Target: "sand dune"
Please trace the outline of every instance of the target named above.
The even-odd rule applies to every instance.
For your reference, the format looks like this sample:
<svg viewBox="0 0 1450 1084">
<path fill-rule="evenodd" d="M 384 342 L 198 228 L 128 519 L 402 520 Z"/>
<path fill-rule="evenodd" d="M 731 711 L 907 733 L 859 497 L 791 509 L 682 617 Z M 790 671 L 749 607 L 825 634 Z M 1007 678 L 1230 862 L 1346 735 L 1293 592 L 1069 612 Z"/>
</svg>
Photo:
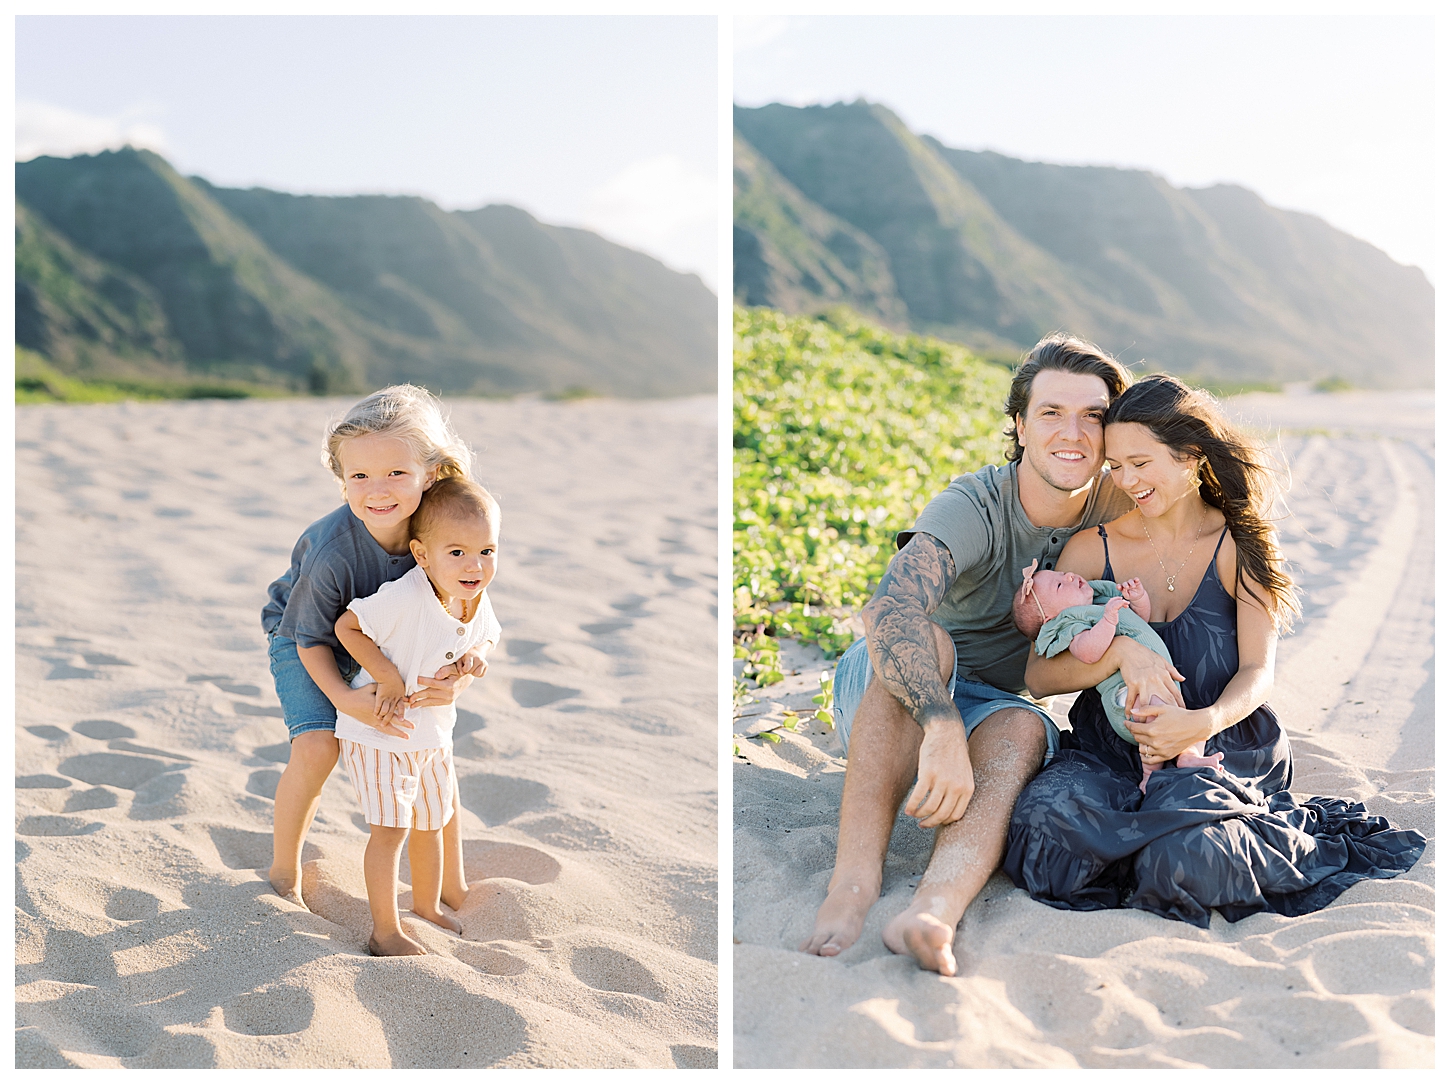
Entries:
<svg viewBox="0 0 1450 1084">
<path fill-rule="evenodd" d="M 309 913 L 277 898 L 258 871 L 270 864 L 271 797 L 289 753 L 258 618 L 267 583 L 284 569 L 299 530 L 337 504 L 337 487 L 316 459 L 322 426 L 344 401 L 304 401 L 23 408 L 17 412 L 17 1066 L 113 1067 L 713 1066 L 716 1046 L 716 429 L 713 398 L 661 402 L 455 402 L 454 423 L 479 453 L 479 474 L 505 509 L 500 571 L 490 594 L 506 633 L 487 675 L 462 697 L 456 749 L 471 893 L 460 915 L 461 939 L 419 920 L 404 920 L 431 955 L 390 961 L 365 954 L 369 921 L 360 863 L 367 832 L 342 771 L 331 777 L 304 858 Z"/>
<path fill-rule="evenodd" d="M 1253 395 L 1232 402 L 1244 420 L 1272 434 L 1294 480 L 1282 537 L 1306 593 L 1305 620 L 1281 646 L 1273 705 L 1295 741 L 1295 793 L 1347 797 L 1433 839 L 1418 866 L 1395 880 L 1361 882 L 1324 911 L 1293 919 L 1263 913 L 1231 925 L 1216 914 L 1208 931 L 1136 911 L 1062 912 L 1034 902 L 998 872 L 968 910 L 958 933 L 960 976 L 945 980 L 887 952 L 879 938 L 885 922 L 905 905 L 929 855 L 930 836 L 905 817 L 897 820 L 882 893 L 859 943 L 832 961 L 792 951 L 808 931 L 832 870 L 844 761 L 833 733 L 785 734 L 779 745 L 740 736 L 735 775 L 735 1061 L 739 1066 L 1426 1067 L 1433 1065 L 1434 806 L 1433 801 L 1433 400 L 1431 394 Z M 801 673 L 747 707 L 735 730 L 744 736 L 770 724 L 784 706 L 809 707 L 820 657 L 797 649 L 787 662 Z"/>
</svg>

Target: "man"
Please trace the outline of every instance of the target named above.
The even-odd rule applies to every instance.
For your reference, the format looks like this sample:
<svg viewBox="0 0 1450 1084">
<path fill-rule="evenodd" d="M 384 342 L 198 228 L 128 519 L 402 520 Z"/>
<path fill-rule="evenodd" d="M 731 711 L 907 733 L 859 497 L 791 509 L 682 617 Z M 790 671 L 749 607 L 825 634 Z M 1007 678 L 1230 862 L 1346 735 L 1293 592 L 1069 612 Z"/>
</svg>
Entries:
<svg viewBox="0 0 1450 1084">
<path fill-rule="evenodd" d="M 1053 334 L 1035 346 L 1015 373 L 1006 407 L 1012 446 L 1006 466 L 989 466 L 954 480 L 897 539 L 899 549 L 863 613 L 867 637 L 843 653 L 835 677 L 837 728 L 848 751 L 836 863 L 826 898 L 802 951 L 834 957 L 855 942 L 881 889 L 882 870 L 892 826 L 900 805 L 925 828 L 940 828 L 930 862 L 910 905 L 888 923 L 881 937 L 893 952 L 913 955 L 923 968 L 954 975 L 953 935 L 962 914 L 1000 862 L 1012 808 L 1020 791 L 1058 747 L 1058 728 L 1040 706 L 1024 698 L 1028 642 L 1013 626 L 1010 606 L 1024 567 L 1034 559 L 1050 569 L 1073 532 L 1113 519 L 1133 506 L 1103 472 L 1103 415 L 1131 379 L 1119 363 L 1082 339 Z M 1168 663 L 1130 638 L 1118 637 L 1110 649 L 1133 695 L 1180 702 Z"/>
</svg>

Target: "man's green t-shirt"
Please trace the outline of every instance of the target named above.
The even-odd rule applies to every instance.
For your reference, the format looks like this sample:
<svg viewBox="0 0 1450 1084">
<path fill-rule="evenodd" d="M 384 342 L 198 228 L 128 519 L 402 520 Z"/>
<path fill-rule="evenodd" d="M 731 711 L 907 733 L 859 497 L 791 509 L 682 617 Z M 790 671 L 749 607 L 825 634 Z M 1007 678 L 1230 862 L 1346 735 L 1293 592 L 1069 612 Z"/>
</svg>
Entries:
<svg viewBox="0 0 1450 1084">
<path fill-rule="evenodd" d="M 1014 626 L 1011 611 L 1013 595 L 1022 583 L 1021 570 L 1037 558 L 1040 567 L 1053 568 L 1068 538 L 1077 531 L 1111 520 L 1133 508 L 1133 500 L 1111 483 L 1103 470 L 1094 482 L 1081 520 L 1076 525 L 1036 527 L 1028 520 L 1017 492 L 1018 463 L 985 466 L 976 472 L 959 476 L 927 505 L 911 529 L 897 534 L 898 549 L 917 533 L 928 533 L 950 548 L 957 576 L 932 618 L 952 635 L 957 651 L 957 677 L 979 681 L 1013 693 L 1025 693 L 1025 670 L 1029 641 Z"/>
</svg>

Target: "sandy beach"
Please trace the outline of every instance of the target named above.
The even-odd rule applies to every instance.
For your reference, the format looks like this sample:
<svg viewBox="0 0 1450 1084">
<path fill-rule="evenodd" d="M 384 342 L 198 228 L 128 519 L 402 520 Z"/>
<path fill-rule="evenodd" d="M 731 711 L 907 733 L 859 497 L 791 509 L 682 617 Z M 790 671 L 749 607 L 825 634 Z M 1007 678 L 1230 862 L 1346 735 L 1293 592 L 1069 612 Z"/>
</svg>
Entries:
<svg viewBox="0 0 1450 1084">
<path fill-rule="evenodd" d="M 272 795 L 289 751 L 258 622 L 267 584 L 285 569 L 298 532 L 339 503 L 337 484 L 317 461 L 323 424 L 349 401 L 307 400 L 28 407 L 17 410 L 17 1067 L 255 1067 L 714 1066 L 717 1016 L 716 418 L 713 398 L 667 401 L 453 401 L 453 417 L 504 511 L 499 573 L 489 593 L 505 634 L 487 675 L 461 697 L 456 743 L 469 893 L 460 938 L 413 918 L 404 927 L 430 950 L 425 958 L 371 959 L 361 861 L 367 833 L 343 770 L 333 772 L 304 855 L 307 911 L 276 897 L 263 876 L 271 854 Z"/>
<path fill-rule="evenodd" d="M 1263 913 L 1231 925 L 1215 913 L 1208 931 L 1138 911 L 1062 912 L 1033 901 L 999 872 L 970 906 L 956 936 L 959 976 L 945 979 L 888 952 L 879 939 L 885 922 L 905 906 L 928 858 L 931 835 L 903 816 L 894 829 L 883 889 L 859 942 L 834 960 L 798 954 L 831 875 L 845 762 L 835 735 L 820 728 L 771 743 L 746 737 L 778 720 L 783 707 L 808 708 L 823 664 L 818 653 L 792 648 L 782 654 L 793 675 L 745 707 L 735 726 L 742 754 L 734 769 L 734 1061 L 741 1067 L 911 1067 L 1280 1068 L 1431 1067 L 1434 1060 L 1433 393 L 1296 393 L 1231 399 L 1231 410 L 1270 438 L 1294 480 L 1280 533 L 1304 593 L 1305 613 L 1295 633 L 1280 643 L 1273 705 L 1295 745 L 1295 794 L 1346 797 L 1432 840 L 1421 862 L 1398 879 L 1360 882 L 1323 911 L 1292 919 Z M 1053 713 L 1065 717 L 1070 698 L 1058 696 Z"/>
</svg>

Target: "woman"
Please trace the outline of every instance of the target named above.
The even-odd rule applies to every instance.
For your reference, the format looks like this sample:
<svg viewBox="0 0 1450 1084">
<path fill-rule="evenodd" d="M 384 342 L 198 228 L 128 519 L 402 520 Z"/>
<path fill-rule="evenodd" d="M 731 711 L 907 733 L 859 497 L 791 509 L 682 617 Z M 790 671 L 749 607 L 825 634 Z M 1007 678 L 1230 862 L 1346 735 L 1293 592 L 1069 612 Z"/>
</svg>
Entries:
<svg viewBox="0 0 1450 1084">
<path fill-rule="evenodd" d="M 1112 731 L 1097 696 L 1078 697 L 1058 756 L 1024 789 L 1013 812 L 1004 867 L 1015 884 L 1052 906 L 1084 910 L 1133 906 L 1207 928 L 1212 906 L 1232 922 L 1263 909 L 1293 916 L 1322 908 L 1360 878 L 1394 876 L 1410 868 L 1424 850 L 1424 838 L 1339 799 L 1313 797 L 1300 805 L 1289 793 L 1293 764 L 1288 741 L 1266 700 L 1272 688 L 1276 638 L 1298 612 L 1294 586 L 1285 573 L 1265 513 L 1272 494 L 1264 456 L 1227 422 L 1214 400 L 1170 377 L 1154 376 L 1135 384 L 1113 403 L 1105 418 L 1105 453 L 1113 480 L 1138 506 L 1106 527 L 1079 533 L 1066 546 L 1057 567 L 1093 579 L 1142 579 L 1152 604 L 1152 621 L 1182 674 L 1182 704 L 1136 705 L 1136 748 Z M 1111 664 L 1084 665 L 1066 652 L 1048 661 L 1033 653 L 1027 668 L 1028 686 L 1039 695 L 1089 688 L 1109 675 Z M 1223 756 L 1222 765 L 1153 771 L 1142 794 L 1140 758 L 1169 761 L 1198 740 Z"/>
</svg>

